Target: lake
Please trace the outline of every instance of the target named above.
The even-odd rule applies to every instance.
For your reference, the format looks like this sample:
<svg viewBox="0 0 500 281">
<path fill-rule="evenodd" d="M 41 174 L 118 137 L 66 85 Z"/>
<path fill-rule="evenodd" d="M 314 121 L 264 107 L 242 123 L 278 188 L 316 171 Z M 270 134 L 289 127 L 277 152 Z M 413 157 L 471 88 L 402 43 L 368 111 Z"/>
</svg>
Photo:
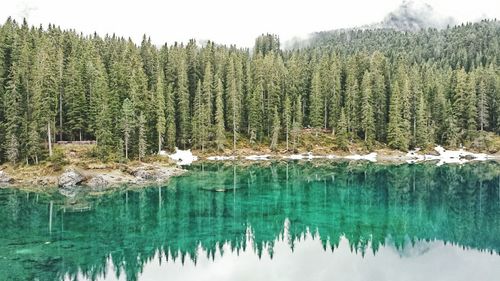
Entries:
<svg viewBox="0 0 500 281">
<path fill-rule="evenodd" d="M 153 186 L 143 189 L 124 189 L 108 194 L 82 194 L 68 199 L 56 191 L 37 193 L 11 189 L 0 189 L 0 280 L 299 280 L 500 280 L 500 164 L 491 162 L 456 165 L 411 164 L 389 165 L 358 162 L 328 162 L 314 161 L 248 164 L 218 163 L 193 165 L 184 176 L 173 179 L 166 186 Z"/>
</svg>

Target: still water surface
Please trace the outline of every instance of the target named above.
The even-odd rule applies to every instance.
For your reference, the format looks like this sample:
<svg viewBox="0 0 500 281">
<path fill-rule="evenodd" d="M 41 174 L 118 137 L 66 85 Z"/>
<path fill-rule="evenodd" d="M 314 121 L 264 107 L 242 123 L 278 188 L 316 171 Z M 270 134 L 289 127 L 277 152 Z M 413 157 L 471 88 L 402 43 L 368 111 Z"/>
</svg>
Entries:
<svg viewBox="0 0 500 281">
<path fill-rule="evenodd" d="M 233 165 L 229 163 L 192 166 L 189 173 L 173 180 L 167 185 L 135 190 L 124 190 L 100 196 L 89 194 L 67 199 L 56 191 L 46 194 L 0 188 L 0 280 L 334 280 L 500 280 L 500 165 L 496 163 L 434 166 L 430 164 L 412 165 L 381 165 L 355 162 L 329 163 L 314 162 L 298 163 L 289 162 L 260 165 Z"/>
</svg>

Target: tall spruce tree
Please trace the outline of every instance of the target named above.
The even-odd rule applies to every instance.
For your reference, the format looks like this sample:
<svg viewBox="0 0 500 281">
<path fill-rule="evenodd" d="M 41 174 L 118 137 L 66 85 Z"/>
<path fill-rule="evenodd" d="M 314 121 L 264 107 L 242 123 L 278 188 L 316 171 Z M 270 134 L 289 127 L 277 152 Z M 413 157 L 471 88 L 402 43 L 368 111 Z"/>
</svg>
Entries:
<svg viewBox="0 0 500 281">
<path fill-rule="evenodd" d="M 336 133 L 335 138 L 335 142 L 338 148 L 342 150 L 347 150 L 348 148 L 348 138 L 347 125 L 347 121 L 344 108 L 341 108 L 341 111 L 339 120 L 337 123 Z"/>
<path fill-rule="evenodd" d="M 129 153 L 129 149 L 131 136 L 133 131 L 135 127 L 135 120 L 134 108 L 132 103 L 128 98 L 126 99 L 125 99 L 122 106 L 121 117 L 121 127 L 123 134 L 123 138 L 125 158 L 128 159 Z"/>
<path fill-rule="evenodd" d="M 217 150 L 221 151 L 224 149 L 225 139 L 225 135 L 224 118 L 223 113 L 224 115 L 223 106 L 223 89 L 222 82 L 220 78 L 217 79 L 215 105 L 216 109 L 215 114 L 215 139 Z"/>
</svg>

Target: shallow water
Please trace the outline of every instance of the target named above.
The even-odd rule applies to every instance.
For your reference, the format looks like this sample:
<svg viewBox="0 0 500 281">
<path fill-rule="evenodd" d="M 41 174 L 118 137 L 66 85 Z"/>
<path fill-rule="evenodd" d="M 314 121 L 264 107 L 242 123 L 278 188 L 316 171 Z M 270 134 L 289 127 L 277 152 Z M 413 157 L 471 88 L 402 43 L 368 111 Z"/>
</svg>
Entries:
<svg viewBox="0 0 500 281">
<path fill-rule="evenodd" d="M 116 192 L 99 196 L 89 195 L 69 199 L 59 194 L 39 194 L 0 188 L 0 280 L 333 280 L 498 280 L 500 271 L 500 164 L 487 162 L 463 165 L 446 165 L 438 167 L 431 164 L 407 165 L 386 165 L 352 162 L 309 162 L 301 163 L 284 162 L 253 165 L 233 165 L 229 163 L 192 166 L 189 173 L 173 180 L 166 186 Z"/>
</svg>

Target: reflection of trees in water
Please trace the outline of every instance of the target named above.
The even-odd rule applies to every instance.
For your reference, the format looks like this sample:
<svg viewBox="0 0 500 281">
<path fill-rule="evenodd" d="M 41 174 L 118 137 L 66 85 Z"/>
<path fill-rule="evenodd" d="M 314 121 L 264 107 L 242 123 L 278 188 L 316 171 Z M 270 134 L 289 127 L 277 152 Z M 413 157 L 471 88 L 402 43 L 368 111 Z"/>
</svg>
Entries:
<svg viewBox="0 0 500 281">
<path fill-rule="evenodd" d="M 460 166 L 405 165 L 389 166 L 349 162 L 332 164 L 311 162 L 302 164 L 277 163 L 272 165 L 243 167 L 226 164 L 196 166 L 192 168 L 195 172 L 172 181 L 169 187 L 116 193 L 93 199 L 94 210 L 84 213 L 65 213 L 55 210 L 52 220 L 52 233 L 48 230 L 50 196 L 30 194 L 18 191 L 0 193 L 0 227 L 4 232 L 1 239 L 0 250 L 8 259 L 0 262 L 0 275 L 21 279 L 55 280 L 65 275 L 74 276 L 79 272 L 93 279 L 106 273 L 108 257 L 120 274 L 124 272 L 129 280 L 134 280 L 145 264 L 160 253 L 173 260 L 197 260 L 200 246 L 210 259 L 227 243 L 232 251 L 244 251 L 247 247 L 247 233 L 251 235 L 252 247 L 260 257 L 265 251 L 272 257 L 274 242 L 286 236 L 291 249 L 309 233 L 321 241 L 324 248 L 337 248 L 343 235 L 348 239 L 351 250 L 364 254 L 368 251 L 375 252 L 388 242 L 401 251 L 406 246 L 420 240 L 440 240 L 466 247 L 500 253 L 500 185 L 498 163 L 483 163 Z M 227 188 L 228 192 L 213 192 L 200 189 L 208 187 Z"/>
</svg>

